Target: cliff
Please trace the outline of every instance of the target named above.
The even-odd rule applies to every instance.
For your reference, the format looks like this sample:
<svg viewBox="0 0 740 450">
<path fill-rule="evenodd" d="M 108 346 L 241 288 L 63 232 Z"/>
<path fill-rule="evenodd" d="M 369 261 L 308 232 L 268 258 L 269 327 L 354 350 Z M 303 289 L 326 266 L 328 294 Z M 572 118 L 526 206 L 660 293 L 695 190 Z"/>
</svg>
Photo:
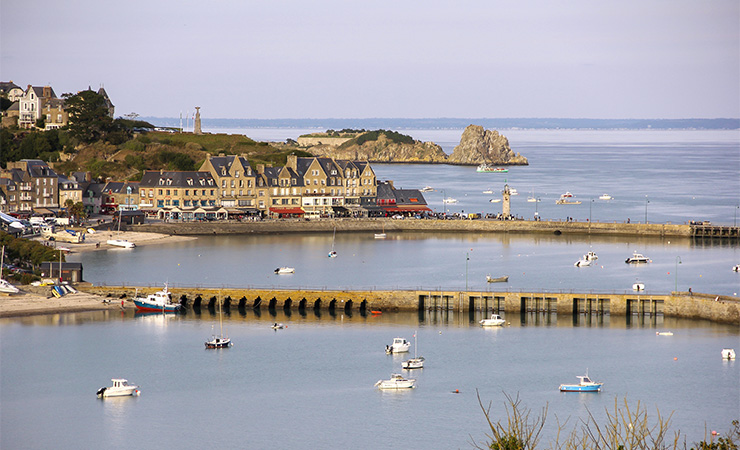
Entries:
<svg viewBox="0 0 740 450">
<path fill-rule="evenodd" d="M 362 137 L 348 141 L 337 147 L 329 145 L 316 145 L 306 149 L 316 156 L 331 157 L 337 159 L 366 160 L 371 162 L 412 163 L 447 163 L 447 155 L 440 146 L 432 142 L 426 142 L 416 141 L 407 136 L 399 137 L 381 130 L 373 133 L 370 139 Z"/>
<path fill-rule="evenodd" d="M 508 139 L 494 130 L 486 130 L 481 126 L 473 125 L 469 125 L 464 131 L 461 137 L 460 144 L 455 147 L 453 153 L 448 157 L 448 162 L 452 164 L 473 165 L 484 163 L 496 165 L 528 165 L 527 159 L 519 154 L 512 151 L 509 145 Z"/>
</svg>

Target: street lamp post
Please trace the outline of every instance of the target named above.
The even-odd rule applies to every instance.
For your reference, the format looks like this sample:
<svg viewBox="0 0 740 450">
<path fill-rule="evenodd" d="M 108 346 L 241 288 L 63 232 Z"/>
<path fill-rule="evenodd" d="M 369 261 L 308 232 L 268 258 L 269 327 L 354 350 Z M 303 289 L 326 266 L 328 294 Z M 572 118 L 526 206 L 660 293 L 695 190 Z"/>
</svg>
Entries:
<svg viewBox="0 0 740 450">
<path fill-rule="evenodd" d="M 465 288 L 466 294 L 467 296 L 468 286 L 468 267 L 469 257 L 469 253 L 466 253 L 466 270 L 465 281 L 466 285 Z"/>
<path fill-rule="evenodd" d="M 446 194 L 444 189 L 442 189 L 443 197 L 443 205 L 445 217 L 447 214 L 447 209 Z"/>
<path fill-rule="evenodd" d="M 737 227 L 737 212 L 740 207 L 740 205 L 736 205 L 734 217 L 734 227 Z"/>
<path fill-rule="evenodd" d="M 589 224 L 592 220 L 592 206 L 594 202 L 594 200 L 595 199 L 591 198 L 589 204 Z"/>
<path fill-rule="evenodd" d="M 539 219 L 538 218 L 538 204 L 540 201 L 540 197 L 536 198 L 535 206 L 536 206 L 535 216 L 535 220 Z"/>
<path fill-rule="evenodd" d="M 675 273 L 675 292 L 678 292 L 677 285 L 677 271 L 678 265 L 682 263 L 680 256 L 677 256 L 676 259 L 676 263 L 675 270 L 674 275 Z"/>
</svg>

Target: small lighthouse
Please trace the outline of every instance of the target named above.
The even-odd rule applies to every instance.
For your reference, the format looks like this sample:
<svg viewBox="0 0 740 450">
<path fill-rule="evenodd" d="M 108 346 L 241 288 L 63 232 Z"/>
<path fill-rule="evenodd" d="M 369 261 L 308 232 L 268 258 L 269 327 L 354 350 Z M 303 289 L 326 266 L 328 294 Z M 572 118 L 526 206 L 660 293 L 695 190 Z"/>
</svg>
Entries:
<svg viewBox="0 0 740 450">
<path fill-rule="evenodd" d="M 505 184 L 503 191 L 502 190 L 503 195 L 503 199 L 502 214 L 503 218 L 508 218 L 510 215 L 510 202 L 511 192 L 508 184 Z"/>
<path fill-rule="evenodd" d="M 196 113 L 194 123 L 194 134 L 199 135 L 203 134 L 202 131 L 201 126 L 200 107 L 195 107 L 196 111 Z"/>
</svg>

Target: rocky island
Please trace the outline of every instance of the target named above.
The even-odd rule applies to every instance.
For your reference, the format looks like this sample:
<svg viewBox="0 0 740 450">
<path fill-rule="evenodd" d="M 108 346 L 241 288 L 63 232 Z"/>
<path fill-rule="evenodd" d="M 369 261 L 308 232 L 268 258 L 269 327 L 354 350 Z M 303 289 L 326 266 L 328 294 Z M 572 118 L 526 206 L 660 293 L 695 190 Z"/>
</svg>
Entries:
<svg viewBox="0 0 740 450">
<path fill-rule="evenodd" d="M 495 165 L 529 165 L 526 158 L 512 151 L 507 138 L 494 130 L 485 130 L 482 126 L 470 125 L 463 132 L 460 143 L 449 156 L 440 146 L 432 142 L 422 142 L 397 132 L 385 130 L 368 131 L 362 130 L 344 130 L 340 132 L 330 131 L 298 137 L 298 145 L 313 155 L 338 159 L 366 160 L 372 162 L 399 163 L 428 163 L 466 165 L 476 165 L 485 163 Z"/>
</svg>

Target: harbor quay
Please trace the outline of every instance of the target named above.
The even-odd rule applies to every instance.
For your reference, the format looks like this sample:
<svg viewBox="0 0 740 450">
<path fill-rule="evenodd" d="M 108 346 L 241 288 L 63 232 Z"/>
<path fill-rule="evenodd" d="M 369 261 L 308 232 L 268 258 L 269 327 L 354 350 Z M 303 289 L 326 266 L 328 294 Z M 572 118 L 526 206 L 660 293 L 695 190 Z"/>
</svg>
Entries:
<svg viewBox="0 0 740 450">
<path fill-rule="evenodd" d="M 361 232 L 376 233 L 382 230 L 386 232 L 446 232 L 539 233 L 548 234 L 629 236 L 740 239 L 740 227 L 682 224 L 655 224 L 612 222 L 596 222 L 509 220 L 481 219 L 471 220 L 462 219 L 454 220 L 431 219 L 347 218 L 327 218 L 325 219 L 277 219 L 261 221 L 183 222 L 157 222 L 125 226 L 126 230 L 132 231 L 161 233 L 175 235 L 264 234 L 330 232 L 335 229 L 341 232 Z"/>
<path fill-rule="evenodd" d="M 554 313 L 560 315 L 616 315 L 620 316 L 641 315 L 710 320 L 714 322 L 740 325 L 740 302 L 735 297 L 686 292 L 673 292 L 669 294 L 574 292 L 543 292 L 509 291 L 499 292 L 420 290 L 329 290 L 234 288 L 200 288 L 177 287 L 170 289 L 172 299 L 188 309 L 213 308 L 220 304 L 225 308 L 276 310 L 326 310 L 339 313 L 358 313 L 414 311 L 442 311 L 498 313 Z M 161 289 L 154 287 L 116 286 L 79 286 L 86 292 L 105 297 L 127 300 L 139 295 L 147 295 Z"/>
</svg>

